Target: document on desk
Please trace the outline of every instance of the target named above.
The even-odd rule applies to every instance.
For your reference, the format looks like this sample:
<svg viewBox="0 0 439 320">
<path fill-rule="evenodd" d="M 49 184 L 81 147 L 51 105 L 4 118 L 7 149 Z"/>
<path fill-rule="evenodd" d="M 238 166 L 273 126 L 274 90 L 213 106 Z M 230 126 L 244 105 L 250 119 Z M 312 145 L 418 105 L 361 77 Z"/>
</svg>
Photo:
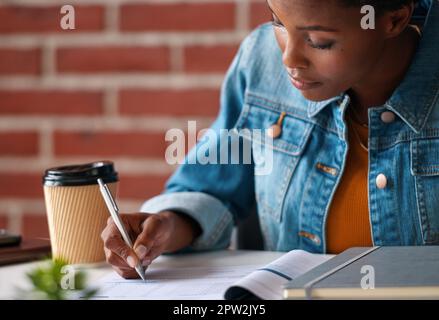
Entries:
<svg viewBox="0 0 439 320">
<path fill-rule="evenodd" d="M 244 277 L 259 267 L 258 265 L 246 265 L 242 266 L 230 266 L 216 267 L 210 266 L 202 267 L 192 267 L 164 268 L 152 270 L 146 272 L 147 281 L 139 280 L 124 280 L 118 274 L 113 273 L 103 278 L 96 298 L 121 299 L 159 299 L 172 300 L 176 299 L 181 300 L 213 300 L 224 299 L 224 292 L 231 284 Z"/>
<path fill-rule="evenodd" d="M 101 299 L 133 299 L 200 300 L 243 299 L 256 297 L 262 299 L 282 299 L 282 285 L 332 257 L 331 255 L 319 255 L 300 250 L 293 250 L 267 265 L 212 266 L 202 266 L 152 269 L 146 272 L 147 281 L 137 280 L 125 280 L 115 273 L 112 273 L 100 280 L 98 295 L 94 298 Z"/>
</svg>

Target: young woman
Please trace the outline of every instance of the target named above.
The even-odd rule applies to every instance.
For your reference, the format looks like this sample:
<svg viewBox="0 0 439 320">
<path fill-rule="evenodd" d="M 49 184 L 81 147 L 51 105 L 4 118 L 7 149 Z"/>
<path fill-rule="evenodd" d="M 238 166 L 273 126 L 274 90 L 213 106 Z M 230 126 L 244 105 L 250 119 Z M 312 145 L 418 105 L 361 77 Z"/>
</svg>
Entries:
<svg viewBox="0 0 439 320">
<path fill-rule="evenodd" d="M 249 164 L 189 164 L 197 161 L 189 161 L 178 169 L 168 182 L 164 193 L 146 202 L 138 214 L 123 216 L 135 240 L 135 252 L 126 247 L 114 225 L 110 222 L 102 235 L 108 260 L 123 277 L 138 277 L 133 268 L 139 261 L 146 266 L 161 253 L 183 250 L 208 250 L 228 247 L 233 224 L 247 216 L 253 208 L 257 209 L 266 249 L 286 251 L 298 248 L 317 253 L 338 253 L 352 246 L 439 244 L 439 61 L 439 0 L 269 0 L 268 5 L 273 14 L 273 25 L 262 25 L 245 39 L 227 74 L 222 90 L 220 114 L 211 129 L 219 133 L 221 129 L 233 129 L 251 140 L 253 162 Z M 367 13 L 361 10 L 366 3 L 375 9 L 375 28 L 367 28 L 362 21 Z M 266 129 L 272 140 L 243 134 L 257 129 Z M 264 173 L 267 150 L 272 152 L 270 173 Z M 194 148 L 186 159 L 193 160 L 198 154 Z"/>
</svg>

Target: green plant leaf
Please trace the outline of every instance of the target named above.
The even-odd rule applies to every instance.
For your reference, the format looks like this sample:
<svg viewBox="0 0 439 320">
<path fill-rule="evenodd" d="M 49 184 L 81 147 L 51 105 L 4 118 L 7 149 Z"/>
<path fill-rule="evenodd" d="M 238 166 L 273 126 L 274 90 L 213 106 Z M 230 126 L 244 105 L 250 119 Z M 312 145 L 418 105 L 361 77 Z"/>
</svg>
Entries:
<svg viewBox="0 0 439 320">
<path fill-rule="evenodd" d="M 94 289 L 87 289 L 85 272 L 81 270 L 74 270 L 74 288 L 71 290 L 63 288 L 62 283 L 66 272 L 63 268 L 69 264 L 59 258 L 54 260 L 45 260 L 43 265 L 36 268 L 28 273 L 27 276 L 32 286 L 32 290 L 31 294 L 35 297 L 53 300 L 61 300 L 68 299 L 68 296 L 75 292 L 75 295 L 84 299 L 91 299 L 98 291 Z"/>
</svg>

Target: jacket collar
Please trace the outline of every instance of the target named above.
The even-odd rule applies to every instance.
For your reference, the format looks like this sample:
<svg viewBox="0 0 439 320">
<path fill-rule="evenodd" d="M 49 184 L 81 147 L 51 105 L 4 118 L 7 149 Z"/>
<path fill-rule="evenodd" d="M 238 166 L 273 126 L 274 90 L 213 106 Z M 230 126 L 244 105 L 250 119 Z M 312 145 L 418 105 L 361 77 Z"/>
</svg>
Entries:
<svg viewBox="0 0 439 320">
<path fill-rule="evenodd" d="M 344 101 L 347 95 L 343 94 L 338 95 L 340 96 L 336 96 L 331 98 L 327 100 L 315 102 L 313 101 L 308 101 L 308 106 L 307 111 L 308 109 L 308 117 L 310 117 L 310 118 L 315 116 L 322 110 L 327 106 L 331 104 L 336 101 Z"/>
<path fill-rule="evenodd" d="M 413 61 L 403 81 L 396 90 L 386 104 L 387 108 L 399 115 L 417 134 L 423 129 L 433 109 L 438 102 L 439 94 L 439 63 L 437 59 L 439 56 L 439 43 L 438 39 L 439 21 L 439 0 L 433 0 L 423 28 L 423 34 Z"/>
</svg>

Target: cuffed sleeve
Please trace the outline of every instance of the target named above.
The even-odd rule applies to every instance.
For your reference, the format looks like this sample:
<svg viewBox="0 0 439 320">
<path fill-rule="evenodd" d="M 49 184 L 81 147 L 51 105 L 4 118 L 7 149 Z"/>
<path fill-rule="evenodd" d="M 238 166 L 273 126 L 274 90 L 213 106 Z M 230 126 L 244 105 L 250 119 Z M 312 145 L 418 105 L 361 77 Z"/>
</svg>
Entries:
<svg viewBox="0 0 439 320">
<path fill-rule="evenodd" d="M 189 249 L 196 250 L 207 250 L 222 249 L 228 246 L 233 227 L 233 220 L 232 215 L 226 207 L 217 199 L 207 194 L 199 192 L 177 192 L 173 193 L 159 195 L 145 202 L 141 208 L 141 212 L 156 213 L 163 211 L 174 211 L 183 213 L 194 219 L 200 226 L 202 230 L 201 234 L 193 243 Z"/>
</svg>

